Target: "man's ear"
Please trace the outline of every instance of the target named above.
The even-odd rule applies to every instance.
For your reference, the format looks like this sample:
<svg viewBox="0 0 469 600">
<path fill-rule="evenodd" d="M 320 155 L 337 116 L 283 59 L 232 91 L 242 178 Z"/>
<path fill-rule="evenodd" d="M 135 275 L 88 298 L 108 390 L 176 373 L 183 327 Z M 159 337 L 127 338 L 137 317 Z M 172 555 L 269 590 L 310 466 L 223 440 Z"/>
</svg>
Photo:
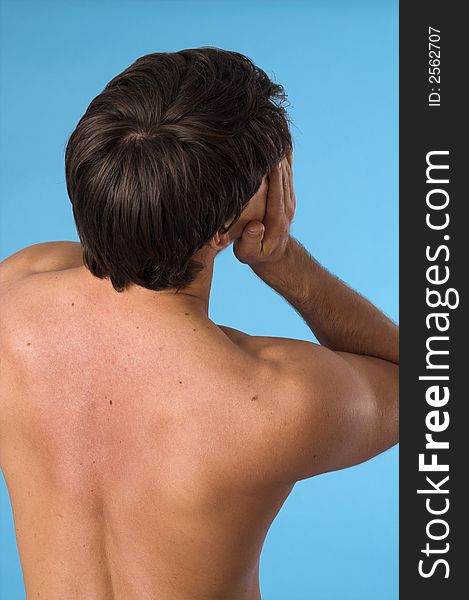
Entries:
<svg viewBox="0 0 469 600">
<path fill-rule="evenodd" d="M 229 246 L 232 240 L 228 233 L 221 233 L 219 229 L 214 235 L 210 241 L 209 245 L 217 252 L 219 252 Z"/>
<path fill-rule="evenodd" d="M 263 221 L 265 215 L 266 205 L 266 200 L 268 189 L 268 177 L 264 176 L 260 186 L 256 193 L 248 202 L 242 211 L 240 216 L 233 225 L 232 219 L 228 220 L 221 229 L 228 227 L 230 228 L 225 234 L 219 230 L 213 237 L 210 243 L 210 247 L 218 252 L 224 249 L 232 242 L 242 236 L 245 226 L 251 221 Z"/>
</svg>

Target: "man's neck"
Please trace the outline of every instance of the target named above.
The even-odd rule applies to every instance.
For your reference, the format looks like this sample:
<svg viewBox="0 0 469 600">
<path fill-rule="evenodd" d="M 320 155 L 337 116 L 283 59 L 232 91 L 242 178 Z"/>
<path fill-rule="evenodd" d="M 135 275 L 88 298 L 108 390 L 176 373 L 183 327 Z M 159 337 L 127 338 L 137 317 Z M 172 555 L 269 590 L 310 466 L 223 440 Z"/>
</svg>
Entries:
<svg viewBox="0 0 469 600">
<path fill-rule="evenodd" d="M 155 291 L 136 285 L 131 285 L 122 293 L 139 300 L 152 302 L 156 300 L 169 309 L 174 306 L 176 308 L 186 308 L 193 307 L 204 314 L 208 317 L 210 294 L 213 275 L 214 261 L 216 254 L 213 250 L 207 248 L 197 254 L 193 259 L 204 265 L 204 269 L 198 273 L 194 281 L 184 288 L 179 291 L 173 290 L 167 290 Z"/>
</svg>

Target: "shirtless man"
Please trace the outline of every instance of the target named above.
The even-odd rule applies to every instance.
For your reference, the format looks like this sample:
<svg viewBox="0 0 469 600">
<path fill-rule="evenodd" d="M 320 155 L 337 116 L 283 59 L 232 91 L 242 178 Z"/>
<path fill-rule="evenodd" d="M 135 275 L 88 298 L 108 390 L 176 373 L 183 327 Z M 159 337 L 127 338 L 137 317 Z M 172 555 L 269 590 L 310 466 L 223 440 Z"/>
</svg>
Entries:
<svg viewBox="0 0 469 600">
<path fill-rule="evenodd" d="M 195 256 L 204 267 L 190 284 L 177 292 L 173 289 L 152 290 L 133 283 L 120 294 L 106 278 L 95 277 L 83 262 L 83 246 L 75 242 L 38 243 L 15 254 L 0 264 L 0 462 L 10 494 L 27 600 L 259 600 L 259 556 L 269 527 L 296 481 L 363 462 L 397 443 L 398 329 L 382 312 L 319 265 L 289 232 L 295 208 L 291 152 L 270 172 L 229 231 L 218 230 Z M 300 313 L 321 344 L 275 337 L 256 337 L 212 322 L 207 315 L 215 255 L 231 243 L 237 258 L 280 294 Z"/>
</svg>

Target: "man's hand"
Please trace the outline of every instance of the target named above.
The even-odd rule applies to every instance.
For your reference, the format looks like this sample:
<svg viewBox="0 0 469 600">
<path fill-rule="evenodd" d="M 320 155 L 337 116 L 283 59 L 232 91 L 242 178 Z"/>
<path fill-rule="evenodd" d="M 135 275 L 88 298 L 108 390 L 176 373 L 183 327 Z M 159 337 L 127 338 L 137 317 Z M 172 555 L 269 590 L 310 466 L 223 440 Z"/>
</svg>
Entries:
<svg viewBox="0 0 469 600">
<path fill-rule="evenodd" d="M 274 263 L 283 258 L 290 236 L 290 226 L 296 209 L 296 200 L 293 183 L 292 168 L 292 151 L 271 172 L 269 176 L 265 215 L 263 221 L 250 221 L 245 227 L 241 237 L 235 240 L 233 246 L 233 251 L 238 260 L 250 266 L 255 270 Z"/>
</svg>

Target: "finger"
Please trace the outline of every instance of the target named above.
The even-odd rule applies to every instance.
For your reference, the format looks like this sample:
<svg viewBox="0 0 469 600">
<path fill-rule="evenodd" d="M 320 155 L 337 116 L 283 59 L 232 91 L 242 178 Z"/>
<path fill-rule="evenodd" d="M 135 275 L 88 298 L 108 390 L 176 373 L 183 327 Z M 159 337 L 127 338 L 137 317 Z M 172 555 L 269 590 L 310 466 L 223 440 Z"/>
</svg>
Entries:
<svg viewBox="0 0 469 600">
<path fill-rule="evenodd" d="M 286 213 L 286 208 L 289 198 L 289 184 L 288 165 L 288 161 L 284 160 L 282 164 L 283 164 L 283 211 L 285 215 Z"/>
<path fill-rule="evenodd" d="M 285 210 L 287 217 L 290 221 L 292 220 L 295 212 L 296 206 L 296 199 L 295 195 L 292 170 L 290 165 L 288 162 L 287 169 L 287 177 L 288 193 L 285 199 Z"/>
<path fill-rule="evenodd" d="M 275 225 L 281 212 L 283 200 L 282 196 L 283 192 L 282 173 L 282 167 L 280 162 L 279 164 L 273 168 L 269 175 L 269 188 L 267 191 L 267 198 L 265 212 L 264 223 L 267 229 Z"/>
<path fill-rule="evenodd" d="M 273 168 L 269 175 L 269 186 L 267 195 L 265 216 L 263 221 L 266 229 L 266 237 L 271 235 L 275 236 L 278 228 L 278 224 L 283 215 L 283 194 L 282 171 L 281 165 L 280 168 L 276 167 Z"/>
<path fill-rule="evenodd" d="M 238 259 L 243 262 L 248 262 L 252 261 L 260 256 L 262 249 L 262 242 L 265 229 L 264 224 L 258 221 L 250 221 L 243 230 L 241 238 L 236 239 L 233 246 L 233 249 Z"/>
</svg>

